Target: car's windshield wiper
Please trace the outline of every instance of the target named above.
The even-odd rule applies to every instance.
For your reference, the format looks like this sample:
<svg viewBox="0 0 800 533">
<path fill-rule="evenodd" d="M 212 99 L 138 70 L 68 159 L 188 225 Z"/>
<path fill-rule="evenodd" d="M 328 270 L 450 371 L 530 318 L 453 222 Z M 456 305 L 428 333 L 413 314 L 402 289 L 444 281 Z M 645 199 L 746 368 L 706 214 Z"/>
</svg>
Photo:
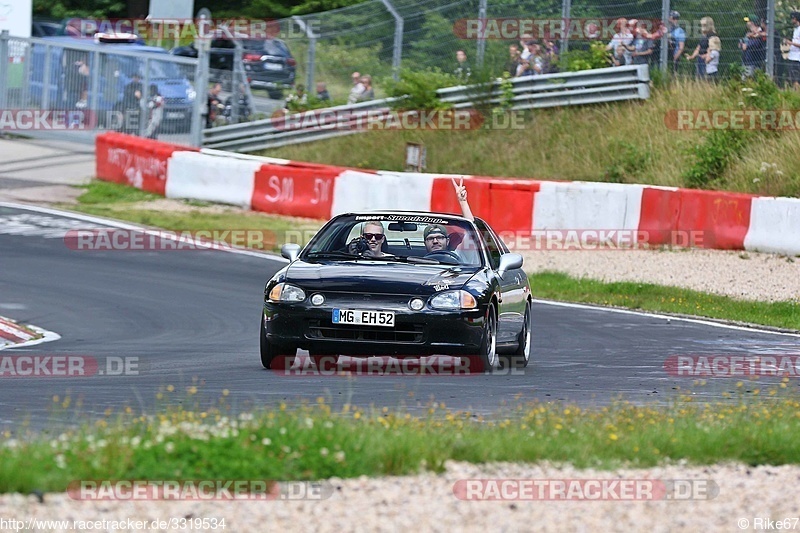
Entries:
<svg viewBox="0 0 800 533">
<path fill-rule="evenodd" d="M 362 257 L 345 252 L 339 251 L 320 251 L 316 252 L 311 252 L 306 255 L 306 259 L 335 259 L 352 260 L 361 259 Z"/>
</svg>

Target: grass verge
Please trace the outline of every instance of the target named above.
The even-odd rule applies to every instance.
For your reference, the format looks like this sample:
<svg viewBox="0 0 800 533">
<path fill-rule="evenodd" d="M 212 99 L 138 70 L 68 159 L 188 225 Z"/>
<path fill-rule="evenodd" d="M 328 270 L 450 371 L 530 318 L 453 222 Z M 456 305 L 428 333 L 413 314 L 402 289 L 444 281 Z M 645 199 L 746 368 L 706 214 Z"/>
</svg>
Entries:
<svg viewBox="0 0 800 533">
<path fill-rule="evenodd" d="M 800 403 L 797 398 L 767 397 L 786 387 L 787 378 L 763 395 L 758 389 L 739 394 L 736 402 L 696 405 L 687 396 L 666 407 L 646 407 L 623 403 L 592 410 L 558 404 L 527 404 L 508 411 L 507 418 L 482 419 L 467 412 L 451 412 L 442 404 L 430 406 L 427 418 L 386 410 L 367 411 L 347 406 L 334 413 L 323 398 L 290 412 L 283 403 L 276 409 L 231 415 L 224 395 L 215 407 L 203 409 L 166 408 L 162 414 L 146 417 L 124 412 L 117 416 L 109 411 L 92 425 L 57 435 L 14 439 L 6 432 L 4 445 L 0 445 L 0 492 L 63 491 L 72 480 L 262 479 L 271 480 L 310 480 L 323 478 L 412 474 L 423 470 L 442 471 L 447 460 L 481 463 L 504 461 L 569 463 L 579 467 L 616 468 L 622 466 L 645 467 L 676 460 L 697 464 L 737 461 L 752 465 L 797 463 L 800 458 Z M 69 403 L 68 399 L 53 398 L 58 406 Z"/>
<path fill-rule="evenodd" d="M 681 314 L 742 322 L 795 330 L 800 330 L 800 303 L 788 301 L 771 303 L 737 299 L 682 288 L 635 282 L 604 282 L 584 278 L 579 279 L 557 272 L 543 272 L 530 275 L 532 293 L 535 297 L 562 301 L 588 303 L 675 314 Z"/>
</svg>

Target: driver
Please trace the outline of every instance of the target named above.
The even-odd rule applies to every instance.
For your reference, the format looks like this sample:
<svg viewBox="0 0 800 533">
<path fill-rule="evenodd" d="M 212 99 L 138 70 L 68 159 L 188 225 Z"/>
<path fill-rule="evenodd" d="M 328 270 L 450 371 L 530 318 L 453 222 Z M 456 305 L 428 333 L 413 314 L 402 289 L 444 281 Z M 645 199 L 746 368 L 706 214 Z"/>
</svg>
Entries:
<svg viewBox="0 0 800 533">
<path fill-rule="evenodd" d="M 426 249 L 428 253 L 431 253 L 439 251 L 448 251 L 449 238 L 445 227 L 438 224 L 428 225 L 424 232 L 424 240 Z"/>
</svg>

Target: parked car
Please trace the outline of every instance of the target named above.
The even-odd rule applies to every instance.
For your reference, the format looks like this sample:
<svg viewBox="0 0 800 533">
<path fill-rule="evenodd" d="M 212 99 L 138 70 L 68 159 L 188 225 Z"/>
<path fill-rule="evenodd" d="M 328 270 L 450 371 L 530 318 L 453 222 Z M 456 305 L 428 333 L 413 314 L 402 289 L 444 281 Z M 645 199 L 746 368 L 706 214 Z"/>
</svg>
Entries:
<svg viewBox="0 0 800 533">
<path fill-rule="evenodd" d="M 39 43 L 34 44 L 31 56 L 30 98 L 34 106 L 43 106 L 47 92 L 47 107 L 51 109 L 67 109 L 93 106 L 101 126 L 111 127 L 109 120 L 113 111 L 120 111 L 126 86 L 137 72 L 141 77 L 141 83 L 145 81 L 145 57 L 150 59 L 148 77 L 150 83 L 156 85 L 165 102 L 165 110 L 161 132 L 185 132 L 190 130 L 193 106 L 196 98 L 196 91 L 180 66 L 171 61 L 168 53 L 162 48 L 142 45 L 137 38 L 99 38 L 95 40 L 76 39 L 68 36 L 42 38 L 50 46 L 49 75 L 45 75 L 45 51 L 47 46 Z M 90 91 L 96 67 L 100 69 L 96 97 Z M 135 52 L 135 55 L 113 53 L 118 52 Z M 94 52 L 99 50 L 103 52 L 97 57 Z M 99 56 L 99 65 L 94 64 Z M 48 87 L 44 87 L 46 77 Z"/>
<path fill-rule="evenodd" d="M 59 35 L 62 29 L 62 24 L 58 22 L 34 19 L 32 22 L 31 36 L 36 38 L 56 36 Z"/>
<path fill-rule="evenodd" d="M 447 214 L 393 211 L 340 214 L 328 222 L 301 251 L 297 244 L 284 244 L 281 254 L 291 262 L 266 282 L 261 320 L 260 353 L 262 366 L 278 370 L 292 364 L 298 348 L 308 350 L 318 367 L 323 359 L 343 355 L 366 356 L 419 357 L 433 354 L 456 356 L 474 363 L 468 368 L 491 371 L 498 366 L 526 367 L 531 357 L 532 295 L 520 254 L 510 252 L 493 230 L 481 219 L 470 220 Z"/>
<path fill-rule="evenodd" d="M 243 64 L 250 86 L 254 88 L 263 88 L 268 91 L 270 98 L 283 99 L 283 89 L 294 85 L 296 72 L 296 62 L 285 42 L 279 39 L 247 39 L 241 38 L 236 40 L 241 43 L 243 48 Z M 209 65 L 212 75 L 211 81 L 223 83 L 223 90 L 231 91 L 233 66 L 235 54 L 235 40 L 218 37 L 211 40 Z M 170 52 L 175 55 L 194 58 L 198 57 L 197 48 L 193 44 L 175 48 Z"/>
</svg>

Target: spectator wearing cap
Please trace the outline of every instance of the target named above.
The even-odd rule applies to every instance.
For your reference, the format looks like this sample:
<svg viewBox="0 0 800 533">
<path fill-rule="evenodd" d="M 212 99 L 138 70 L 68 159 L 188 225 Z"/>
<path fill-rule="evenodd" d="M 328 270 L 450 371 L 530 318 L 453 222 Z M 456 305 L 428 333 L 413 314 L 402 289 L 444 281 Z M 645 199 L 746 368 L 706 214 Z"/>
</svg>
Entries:
<svg viewBox="0 0 800 533">
<path fill-rule="evenodd" d="M 447 250 L 449 242 L 449 238 L 445 227 L 438 224 L 431 224 L 433 225 L 428 225 L 424 231 L 424 240 L 426 249 L 428 253 Z"/>
<path fill-rule="evenodd" d="M 706 55 L 708 52 L 709 38 L 716 36 L 714 21 L 711 17 L 704 17 L 700 19 L 701 31 L 703 36 L 692 54 L 686 54 L 687 60 L 696 60 L 696 70 L 698 78 L 704 78 L 706 75 Z"/>
<path fill-rule="evenodd" d="M 800 89 L 800 12 L 794 10 L 791 14 L 791 21 L 794 27 L 792 39 L 784 39 L 784 43 L 790 45 L 787 58 L 789 62 L 789 75 L 791 83 L 793 83 L 795 89 Z"/>
<path fill-rule="evenodd" d="M 751 15 L 743 18 L 746 25 L 746 34 L 744 38 L 739 40 L 739 47 L 742 51 L 743 77 L 750 77 L 754 75 L 755 70 L 762 67 L 766 58 L 766 34 L 762 30 L 760 24 L 760 20 L 756 15 Z"/>
<path fill-rule="evenodd" d="M 681 57 L 685 49 L 686 35 L 685 30 L 679 25 L 680 13 L 674 10 L 669 13 L 668 21 L 670 26 L 669 35 L 669 54 L 671 61 L 673 72 L 676 72 Z"/>
</svg>

